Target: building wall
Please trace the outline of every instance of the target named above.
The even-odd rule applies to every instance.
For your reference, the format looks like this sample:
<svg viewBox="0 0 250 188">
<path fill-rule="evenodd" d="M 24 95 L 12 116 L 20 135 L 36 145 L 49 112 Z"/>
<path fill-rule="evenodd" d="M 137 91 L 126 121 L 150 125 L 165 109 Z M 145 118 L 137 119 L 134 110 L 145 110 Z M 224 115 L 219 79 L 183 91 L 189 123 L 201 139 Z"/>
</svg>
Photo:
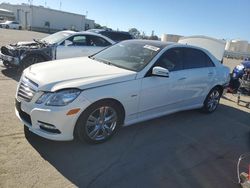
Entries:
<svg viewBox="0 0 250 188">
<path fill-rule="evenodd" d="M 250 55 L 250 43 L 248 45 L 248 49 L 247 51 Z"/>
<path fill-rule="evenodd" d="M 86 19 L 84 15 L 77 14 L 46 8 L 42 6 L 31 6 L 26 4 L 18 5 L 14 5 L 7 3 L 2 3 L 1 5 L 0 3 L 0 8 L 3 8 L 14 12 L 17 21 L 19 21 L 23 28 L 39 31 L 48 32 L 52 33 L 61 30 L 66 29 L 79 30 L 77 31 L 85 30 L 86 26 L 89 27 L 86 29 L 93 29 L 94 27 L 94 20 L 92 20 Z"/>
<path fill-rule="evenodd" d="M 49 22 L 50 28 L 53 29 L 61 30 L 65 29 L 82 30 L 84 29 L 85 25 L 85 16 L 66 12 L 49 9 L 41 7 L 32 6 L 31 8 L 32 16 L 32 24 L 31 24 L 33 28 L 46 27 L 44 23 Z"/>
<path fill-rule="evenodd" d="M 178 35 L 168 34 L 162 34 L 161 41 L 168 42 L 178 42 L 178 40 L 183 36 Z"/>
<path fill-rule="evenodd" d="M 85 30 L 90 29 L 94 29 L 95 27 L 94 22 L 95 24 L 94 20 L 86 19 L 85 20 Z"/>
<path fill-rule="evenodd" d="M 5 9 L 1 9 L 0 7 L 0 22 L 6 20 L 14 20 L 15 18 L 15 16 L 13 12 Z"/>
<path fill-rule="evenodd" d="M 2 3 L 1 5 L 0 3 L 0 8 L 2 8 L 12 11 L 14 14 L 16 22 L 17 21 L 21 24 L 23 28 L 26 28 L 29 24 L 30 26 L 31 20 L 29 15 L 30 13 L 30 7 L 28 6 L 18 5 L 14 5 L 7 3 Z M 27 14 L 27 19 L 25 18 L 25 14 Z"/>
</svg>

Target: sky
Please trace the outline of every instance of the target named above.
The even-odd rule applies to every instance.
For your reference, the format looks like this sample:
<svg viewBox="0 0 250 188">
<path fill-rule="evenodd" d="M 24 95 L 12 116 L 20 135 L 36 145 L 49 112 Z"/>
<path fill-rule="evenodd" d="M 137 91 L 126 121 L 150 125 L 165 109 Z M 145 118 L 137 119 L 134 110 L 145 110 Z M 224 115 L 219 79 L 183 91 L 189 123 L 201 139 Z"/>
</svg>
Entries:
<svg viewBox="0 0 250 188">
<path fill-rule="evenodd" d="M 76 0 L 33 0 L 33 5 L 40 5 L 55 9 L 60 9 L 60 3 L 61 5 L 61 10 L 71 12 L 87 15 L 87 18 L 95 20 L 95 22 L 111 28 L 115 30 L 117 29 L 127 31 L 131 28 L 137 28 L 140 32 L 144 31 L 147 35 L 151 35 L 152 30 L 160 37 L 163 33 L 170 34 L 174 34 L 186 36 L 195 35 L 204 35 L 216 38 L 229 40 L 230 39 L 235 39 L 248 40 L 250 43 L 250 0 L 143 0 Z M 5 2 L 15 4 L 28 3 L 28 0 L 0 0 L 0 3 Z"/>
</svg>

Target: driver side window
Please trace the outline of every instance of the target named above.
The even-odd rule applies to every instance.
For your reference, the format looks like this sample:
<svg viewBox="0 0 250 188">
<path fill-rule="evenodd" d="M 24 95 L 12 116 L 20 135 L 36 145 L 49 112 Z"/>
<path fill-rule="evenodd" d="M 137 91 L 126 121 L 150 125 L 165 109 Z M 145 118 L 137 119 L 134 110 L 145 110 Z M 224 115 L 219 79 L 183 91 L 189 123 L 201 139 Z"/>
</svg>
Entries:
<svg viewBox="0 0 250 188">
<path fill-rule="evenodd" d="M 75 35 L 77 36 L 73 36 L 67 39 L 60 44 L 60 45 L 71 46 L 86 46 L 86 36 L 82 35 Z"/>
<path fill-rule="evenodd" d="M 181 48 L 174 48 L 167 50 L 157 61 L 155 65 L 155 66 L 159 66 L 167 69 L 171 72 L 172 71 L 176 71 L 181 70 L 183 69 L 182 58 L 182 52 Z"/>
</svg>

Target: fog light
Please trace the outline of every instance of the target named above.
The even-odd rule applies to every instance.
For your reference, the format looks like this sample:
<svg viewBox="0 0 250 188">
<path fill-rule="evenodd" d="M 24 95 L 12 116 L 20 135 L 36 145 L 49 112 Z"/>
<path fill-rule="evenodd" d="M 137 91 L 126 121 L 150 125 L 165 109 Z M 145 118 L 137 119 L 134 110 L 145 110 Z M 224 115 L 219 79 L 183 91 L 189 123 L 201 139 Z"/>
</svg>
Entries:
<svg viewBox="0 0 250 188">
<path fill-rule="evenodd" d="M 54 129 L 55 131 L 56 127 L 54 125 L 40 121 L 38 121 L 38 125 L 41 127 L 43 127 L 49 129 Z"/>
<path fill-rule="evenodd" d="M 38 121 L 38 124 L 40 128 L 41 129 L 48 132 L 53 133 L 55 133 L 60 134 L 61 132 L 54 126 L 56 125 L 54 125 L 40 121 Z"/>
</svg>

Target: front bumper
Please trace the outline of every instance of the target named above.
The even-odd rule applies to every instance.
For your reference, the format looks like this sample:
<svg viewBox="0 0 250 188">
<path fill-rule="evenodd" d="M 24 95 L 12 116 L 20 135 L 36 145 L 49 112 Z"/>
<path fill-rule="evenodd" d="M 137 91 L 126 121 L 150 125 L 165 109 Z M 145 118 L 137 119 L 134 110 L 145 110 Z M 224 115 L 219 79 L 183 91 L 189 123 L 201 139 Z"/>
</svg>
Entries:
<svg viewBox="0 0 250 188">
<path fill-rule="evenodd" d="M 34 103 L 28 102 L 23 101 L 21 102 L 16 99 L 16 106 L 15 111 L 17 116 L 21 121 L 24 125 L 28 127 L 30 131 L 38 135 L 47 139 L 60 141 L 64 141 L 73 140 L 74 138 L 73 134 L 75 125 L 80 114 L 81 114 L 82 110 L 82 108 L 77 114 L 73 115 L 66 115 L 70 108 L 71 107 L 64 106 L 66 107 L 47 107 L 45 108 L 36 106 Z M 57 131 L 49 131 L 41 127 L 41 122 L 43 122 L 48 125 L 54 125 L 54 126 Z M 84 101 L 87 103 L 83 106 L 88 106 L 88 101 Z"/>
<path fill-rule="evenodd" d="M 0 52 L 0 59 L 3 61 L 7 62 L 12 65 L 18 66 L 19 64 L 19 58 L 14 57 L 7 55 L 4 54 Z"/>
</svg>

